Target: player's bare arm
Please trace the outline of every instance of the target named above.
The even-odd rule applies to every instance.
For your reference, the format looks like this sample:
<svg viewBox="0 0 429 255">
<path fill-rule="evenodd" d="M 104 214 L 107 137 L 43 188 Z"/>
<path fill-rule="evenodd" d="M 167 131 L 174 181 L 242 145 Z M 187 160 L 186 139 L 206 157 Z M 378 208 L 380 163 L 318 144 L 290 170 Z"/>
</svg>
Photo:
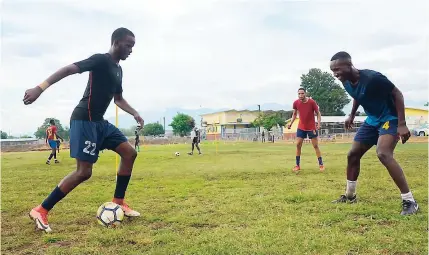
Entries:
<svg viewBox="0 0 429 255">
<path fill-rule="evenodd" d="M 394 100 L 398 118 L 398 133 L 402 139 L 402 143 L 404 143 L 409 139 L 411 135 L 409 130 L 407 126 L 406 127 L 405 114 L 404 98 L 402 92 L 395 86 L 392 92 L 392 93 Z"/>
<path fill-rule="evenodd" d="M 351 126 L 353 123 L 357 110 L 359 107 L 360 106 L 357 100 L 354 99 L 353 102 L 353 104 L 351 112 L 348 118 L 346 119 L 345 124 L 345 128 L 347 129 L 351 129 Z"/>
<path fill-rule="evenodd" d="M 58 136 L 59 140 L 60 138 L 62 142 L 63 141 L 65 140 L 59 135 L 58 135 L 57 131 L 55 134 L 57 138 Z"/>
<path fill-rule="evenodd" d="M 350 115 L 350 116 L 354 118 L 359 107 L 360 106 L 357 100 L 355 99 L 354 98 L 353 103 L 352 109 Z"/>
<path fill-rule="evenodd" d="M 295 120 L 297 116 L 297 110 L 295 109 L 294 108 L 291 121 L 288 126 L 288 129 L 290 129 L 293 124 L 293 123 Z"/>
<path fill-rule="evenodd" d="M 317 130 L 319 130 L 321 126 L 321 114 L 319 110 L 316 110 L 315 113 L 317 117 Z"/>
<path fill-rule="evenodd" d="M 135 119 L 141 126 L 142 128 L 144 125 L 144 121 L 138 112 L 123 98 L 122 93 L 118 94 L 115 94 L 114 97 L 114 103 L 120 108 L 134 117 Z"/>
<path fill-rule="evenodd" d="M 32 103 L 37 100 L 37 99 L 42 93 L 44 91 L 49 87 L 54 84 L 66 77 L 75 74 L 79 72 L 79 67 L 74 64 L 70 64 L 57 70 L 55 73 L 50 76 L 43 82 L 37 86 L 31 89 L 26 90 L 23 101 L 25 105 L 31 104 Z"/>
</svg>

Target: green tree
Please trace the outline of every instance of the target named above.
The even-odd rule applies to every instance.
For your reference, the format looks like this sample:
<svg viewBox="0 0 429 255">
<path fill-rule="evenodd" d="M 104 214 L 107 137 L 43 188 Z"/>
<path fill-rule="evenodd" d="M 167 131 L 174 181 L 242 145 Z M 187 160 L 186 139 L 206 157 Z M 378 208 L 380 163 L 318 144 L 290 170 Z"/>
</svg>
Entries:
<svg viewBox="0 0 429 255">
<path fill-rule="evenodd" d="M 423 106 L 427 106 L 425 107 L 429 106 L 429 102 L 428 102 Z"/>
<path fill-rule="evenodd" d="M 287 120 L 291 118 L 293 113 L 293 110 L 286 111 L 284 110 L 275 111 L 271 110 L 266 110 L 268 111 L 264 111 L 263 113 L 268 115 L 275 114 L 279 115 L 279 117 L 285 120 Z"/>
<path fill-rule="evenodd" d="M 1 139 L 7 139 L 8 138 L 8 134 L 6 132 L 0 131 L 1 137 Z"/>
<path fill-rule="evenodd" d="M 348 96 L 344 88 L 336 83 L 334 78 L 331 74 L 327 72 L 323 72 L 319 69 L 313 68 L 309 70 L 308 74 L 303 74 L 301 77 L 301 87 L 307 90 L 307 95 L 311 97 L 316 101 L 319 106 L 319 109 L 322 115 L 329 116 L 346 116 L 342 109 L 351 101 Z"/>
<path fill-rule="evenodd" d="M 57 128 L 57 132 L 63 139 L 68 140 L 70 136 L 69 135 L 69 128 L 67 127 L 64 128 L 59 120 L 55 118 L 46 118 L 44 122 L 37 130 L 34 134 L 36 138 L 43 139 L 46 137 L 46 129 L 50 126 L 49 121 L 52 119 L 54 119 Z"/>
<path fill-rule="evenodd" d="M 134 132 L 135 128 L 131 127 L 132 128 L 119 128 L 119 129 L 124 135 L 125 136 L 127 137 L 134 136 Z"/>
<path fill-rule="evenodd" d="M 285 126 L 285 119 L 283 119 L 279 113 L 274 113 L 268 114 L 264 113 L 260 115 L 252 122 L 253 127 L 254 126 L 259 127 L 265 127 L 263 128 L 269 131 L 275 126 L 279 125 L 280 126 Z"/>
<path fill-rule="evenodd" d="M 172 123 L 168 126 L 170 126 L 173 128 L 173 132 L 175 135 L 179 135 L 182 137 L 188 135 L 191 131 L 194 126 L 195 128 L 195 120 L 190 116 L 182 113 L 178 113 L 173 119 Z"/>
<path fill-rule="evenodd" d="M 142 133 L 145 136 L 155 136 L 160 135 L 165 133 L 162 125 L 158 123 L 150 123 L 146 125 L 145 125 L 143 130 Z"/>
</svg>

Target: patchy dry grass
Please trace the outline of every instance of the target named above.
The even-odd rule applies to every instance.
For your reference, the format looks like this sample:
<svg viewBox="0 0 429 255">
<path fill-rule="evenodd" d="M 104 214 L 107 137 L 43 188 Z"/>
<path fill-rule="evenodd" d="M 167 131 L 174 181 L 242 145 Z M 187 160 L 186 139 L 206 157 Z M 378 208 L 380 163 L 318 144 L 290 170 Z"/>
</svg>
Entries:
<svg viewBox="0 0 429 255">
<path fill-rule="evenodd" d="M 52 210 L 49 220 L 54 232 L 47 234 L 36 231 L 27 215 L 30 209 L 42 201 L 62 178 L 76 166 L 66 151 L 60 153 L 61 164 L 48 166 L 44 164 L 48 152 L 8 153 L 2 154 L 2 167 L 1 254 L 280 254 L 428 254 L 427 226 L 428 156 L 427 144 L 398 145 L 396 156 L 403 167 L 413 192 L 421 207 L 420 214 L 409 217 L 403 217 L 399 215 L 401 209 L 399 192 L 372 150 L 364 157 L 358 187 L 359 203 L 352 205 L 336 205 L 329 203 L 342 193 L 345 185 L 345 163 L 349 144 L 333 144 L 321 146 L 327 169 L 325 173 L 319 173 L 316 158 L 310 144 L 304 146 L 302 160 L 303 173 L 296 175 L 290 172 L 295 160 L 293 144 L 220 143 L 216 155 L 213 143 L 202 144 L 205 155 L 201 156 L 187 156 L 185 145 L 146 146 L 139 155 L 127 194 L 128 203 L 143 214 L 141 218 L 125 221 L 119 229 L 105 229 L 96 223 L 95 213 L 99 205 L 111 199 L 115 186 L 114 153 L 104 152 L 95 167 L 93 177 L 70 194 Z M 175 157 L 174 151 L 180 151 L 183 156 Z"/>
</svg>

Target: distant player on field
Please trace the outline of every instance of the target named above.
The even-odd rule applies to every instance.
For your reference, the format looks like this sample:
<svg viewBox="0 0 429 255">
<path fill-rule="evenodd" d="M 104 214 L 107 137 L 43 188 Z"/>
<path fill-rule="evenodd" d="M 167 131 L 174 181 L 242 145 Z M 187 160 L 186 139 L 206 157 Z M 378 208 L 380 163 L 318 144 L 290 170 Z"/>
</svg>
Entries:
<svg viewBox="0 0 429 255">
<path fill-rule="evenodd" d="M 52 118 L 50 121 L 50 125 L 46 130 L 46 136 L 45 143 L 49 145 L 52 151 L 47 161 L 46 160 L 46 164 L 50 165 L 50 161 L 54 156 L 54 161 L 55 163 L 59 163 L 59 162 L 56 157 L 57 155 L 56 150 L 57 152 L 57 140 L 58 138 L 62 140 L 64 139 L 58 135 L 57 132 L 57 128 L 54 120 Z"/>
<path fill-rule="evenodd" d="M 140 145 L 139 147 L 140 141 L 139 134 L 138 130 L 135 130 L 135 150 L 138 152 L 140 152 Z"/>
<path fill-rule="evenodd" d="M 48 213 L 56 204 L 81 183 L 91 178 L 93 165 L 97 161 L 100 150 L 107 149 L 113 150 L 121 156 L 121 160 L 117 176 L 116 186 L 113 201 L 121 206 L 127 216 L 139 216 L 140 214 L 129 207 L 124 201 L 125 194 L 131 175 L 134 162 L 137 156 L 135 149 L 128 143 L 126 138 L 119 129 L 104 119 L 104 115 L 112 99 L 118 107 L 132 115 L 141 126 L 145 123 L 138 112 L 128 104 L 122 95 L 122 79 L 123 73 L 118 61 L 125 60 L 131 54 L 135 41 L 134 33 L 125 28 L 119 28 L 112 33 L 111 40 L 111 47 L 108 53 L 93 55 L 89 58 L 61 68 L 40 85 L 26 91 L 23 101 L 27 105 L 32 103 L 50 86 L 68 76 L 89 71 L 89 79 L 83 97 L 72 113 L 70 131 L 70 155 L 77 160 L 77 169 L 64 178 L 40 206 L 31 209 L 30 216 L 35 222 L 38 228 L 47 232 L 51 231 L 47 219 Z"/>
<path fill-rule="evenodd" d="M 193 155 L 194 149 L 196 147 L 200 155 L 202 154 L 198 144 L 200 143 L 201 139 L 201 137 L 199 129 L 196 127 L 195 126 L 191 132 L 192 146 L 192 150 L 189 154 L 188 152 L 189 155 Z"/>
<path fill-rule="evenodd" d="M 293 113 L 291 121 L 288 126 L 288 129 L 290 129 L 299 113 L 299 122 L 297 132 L 296 134 L 297 138 L 296 161 L 296 165 L 293 169 L 294 172 L 300 172 L 300 161 L 302 145 L 304 140 L 308 137 L 311 141 L 316 153 L 318 160 L 320 172 L 325 170 L 320 149 L 318 145 L 318 130 L 320 129 L 321 117 L 317 103 L 313 99 L 306 97 L 306 92 L 304 88 L 299 88 L 298 93 L 298 100 L 294 101 L 293 106 Z M 315 119 L 315 115 L 317 115 L 318 122 L 316 127 Z"/>
<path fill-rule="evenodd" d="M 360 70 L 355 68 L 352 63 L 351 56 L 345 52 L 338 52 L 331 58 L 330 67 L 336 77 L 342 82 L 345 89 L 353 99 L 353 105 L 351 113 L 345 122 L 345 126 L 347 129 L 351 128 L 357 110 L 360 104 L 368 116 L 364 123 L 357 132 L 351 149 L 348 154 L 347 162 L 347 184 L 345 194 L 333 202 L 338 203 L 343 203 L 348 202 L 353 203 L 357 201 L 356 192 L 356 185 L 360 170 L 360 161 L 363 156 L 372 146 L 377 145 L 376 149 L 377 155 L 382 164 L 386 167 L 390 175 L 401 192 L 402 204 L 402 210 L 401 215 L 407 215 L 414 214 L 420 209 L 409 188 L 402 169 L 394 158 L 393 153 L 398 141 L 401 137 L 403 144 L 407 141 L 411 135 L 405 121 L 405 108 L 403 95 L 399 89 L 381 73 L 371 70 Z"/>
</svg>

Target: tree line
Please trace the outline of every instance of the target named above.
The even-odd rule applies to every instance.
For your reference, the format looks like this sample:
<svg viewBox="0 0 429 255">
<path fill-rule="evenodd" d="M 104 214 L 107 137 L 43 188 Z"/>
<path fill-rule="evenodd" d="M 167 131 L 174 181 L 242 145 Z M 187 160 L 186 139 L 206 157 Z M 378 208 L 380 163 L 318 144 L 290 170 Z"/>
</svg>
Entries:
<svg viewBox="0 0 429 255">
<path fill-rule="evenodd" d="M 301 75 L 301 82 L 300 86 L 306 90 L 308 96 L 316 101 L 322 116 L 346 116 L 343 110 L 345 106 L 351 102 L 351 100 L 342 86 L 336 83 L 333 75 L 316 68 L 311 68 L 308 73 Z M 282 111 L 263 111 L 251 124 L 252 127 L 263 127 L 267 130 L 271 130 L 276 125 L 284 126 L 286 121 L 292 117 L 293 110 Z M 174 134 L 182 137 L 188 135 L 195 125 L 195 120 L 190 116 L 179 112 L 173 119 L 170 125 Z M 140 135 L 149 136 L 157 136 L 165 134 L 164 127 L 158 123 L 147 123 L 144 127 Z M 68 141 L 69 137 L 69 127 L 63 127 L 59 119 L 53 118 L 57 125 L 59 135 Z M 46 118 L 43 124 L 37 130 L 33 135 L 40 139 L 45 137 L 46 128 L 48 127 L 50 118 Z M 135 136 L 136 126 L 128 128 L 121 128 L 121 131 L 127 136 Z M 1 131 L 1 139 L 8 138 L 7 133 Z M 365 113 L 357 112 L 357 115 L 365 116 Z M 425 106 L 429 105 L 428 101 Z M 298 88 L 293 92 L 297 92 Z"/>
</svg>

